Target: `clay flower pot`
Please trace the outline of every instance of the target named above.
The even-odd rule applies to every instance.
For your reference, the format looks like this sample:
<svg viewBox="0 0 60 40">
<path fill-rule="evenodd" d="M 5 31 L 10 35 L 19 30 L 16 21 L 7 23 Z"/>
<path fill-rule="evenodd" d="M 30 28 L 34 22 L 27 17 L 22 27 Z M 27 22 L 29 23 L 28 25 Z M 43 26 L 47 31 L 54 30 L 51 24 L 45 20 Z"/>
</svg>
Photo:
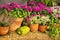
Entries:
<svg viewBox="0 0 60 40">
<path fill-rule="evenodd" d="M 47 26 L 43 25 L 39 25 L 39 31 L 41 32 L 45 32 L 47 28 Z"/>
<path fill-rule="evenodd" d="M 30 24 L 30 29 L 33 33 L 34 32 L 38 31 L 38 24 Z"/>
<path fill-rule="evenodd" d="M 10 26 L 10 31 L 14 31 L 18 29 L 18 27 L 19 29 L 22 23 L 23 19 L 24 18 L 18 18 L 14 20 L 14 21 Z"/>
<path fill-rule="evenodd" d="M 0 26 L 0 35 L 4 35 L 8 33 L 9 29 L 9 27 L 4 27 Z"/>
</svg>

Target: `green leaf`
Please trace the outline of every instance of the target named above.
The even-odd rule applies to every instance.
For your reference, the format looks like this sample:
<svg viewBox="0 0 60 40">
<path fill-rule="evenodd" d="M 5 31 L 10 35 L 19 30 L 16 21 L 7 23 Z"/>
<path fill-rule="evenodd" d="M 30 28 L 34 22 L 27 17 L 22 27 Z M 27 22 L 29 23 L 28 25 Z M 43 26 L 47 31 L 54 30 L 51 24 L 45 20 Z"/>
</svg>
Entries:
<svg viewBox="0 0 60 40">
<path fill-rule="evenodd" d="M 49 0 L 45 0 L 46 6 L 48 4 Z"/>
</svg>

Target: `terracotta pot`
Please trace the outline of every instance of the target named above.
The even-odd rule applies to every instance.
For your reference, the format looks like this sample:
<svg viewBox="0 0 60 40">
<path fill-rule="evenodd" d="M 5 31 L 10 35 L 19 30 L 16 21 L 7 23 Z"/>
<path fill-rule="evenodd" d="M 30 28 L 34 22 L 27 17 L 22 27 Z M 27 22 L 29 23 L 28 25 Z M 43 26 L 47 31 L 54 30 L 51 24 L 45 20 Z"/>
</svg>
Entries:
<svg viewBox="0 0 60 40">
<path fill-rule="evenodd" d="M 24 18 L 18 18 L 14 20 L 14 21 L 10 26 L 10 31 L 14 31 L 18 29 L 18 27 L 19 29 L 22 23 L 23 19 Z"/>
<path fill-rule="evenodd" d="M 39 25 L 39 31 L 41 32 L 45 32 L 47 28 L 47 26 L 43 25 Z"/>
<path fill-rule="evenodd" d="M 9 29 L 9 27 L 1 27 L 0 25 L 0 35 L 4 35 L 8 33 Z"/>
<path fill-rule="evenodd" d="M 30 29 L 33 33 L 34 32 L 38 31 L 38 24 L 30 24 Z"/>
</svg>

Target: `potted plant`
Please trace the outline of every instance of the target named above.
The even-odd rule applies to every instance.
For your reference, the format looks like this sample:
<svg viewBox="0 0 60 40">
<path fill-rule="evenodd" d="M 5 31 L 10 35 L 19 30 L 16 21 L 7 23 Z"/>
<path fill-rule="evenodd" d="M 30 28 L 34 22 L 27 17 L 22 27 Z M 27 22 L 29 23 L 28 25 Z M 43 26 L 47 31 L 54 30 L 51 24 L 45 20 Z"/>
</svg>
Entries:
<svg viewBox="0 0 60 40">
<path fill-rule="evenodd" d="M 10 12 L 10 15 L 14 18 L 15 18 L 13 22 L 10 26 L 10 31 L 14 31 L 20 27 L 24 18 L 23 17 L 23 13 L 17 8 L 15 9 L 14 10 Z"/>
<path fill-rule="evenodd" d="M 9 29 L 9 23 L 7 22 L 0 22 L 0 35 L 4 35 L 8 33 Z"/>
<path fill-rule="evenodd" d="M 1 9 L 0 16 L 0 35 L 4 35 L 8 33 L 9 29 L 9 27 L 11 23 L 10 20 L 11 22 L 10 17 L 8 13 L 8 11 L 5 6 L 7 6 L 5 5 L 0 7 L 3 7 L 1 8 L 0 9 Z"/>
<path fill-rule="evenodd" d="M 40 16 L 36 14 L 31 15 L 29 18 L 26 19 L 29 24 L 30 28 L 31 31 L 34 32 L 38 31 L 39 20 Z"/>
<path fill-rule="evenodd" d="M 50 21 L 49 16 L 41 16 L 40 21 L 41 22 L 39 26 L 39 31 L 41 32 L 45 32 L 47 28 L 47 25 L 46 24 Z"/>
</svg>

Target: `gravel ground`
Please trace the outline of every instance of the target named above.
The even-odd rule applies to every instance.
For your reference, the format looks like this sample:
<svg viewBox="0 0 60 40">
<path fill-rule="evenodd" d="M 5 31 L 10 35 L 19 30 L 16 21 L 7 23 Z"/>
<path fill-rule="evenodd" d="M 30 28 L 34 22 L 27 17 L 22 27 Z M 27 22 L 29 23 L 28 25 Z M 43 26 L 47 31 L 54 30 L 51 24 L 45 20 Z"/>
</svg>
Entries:
<svg viewBox="0 0 60 40">
<path fill-rule="evenodd" d="M 0 40 L 53 40 L 46 34 L 38 32 L 34 33 L 31 32 L 26 35 L 22 36 L 23 35 L 18 35 L 18 34 L 14 32 L 10 32 L 9 34 L 4 36 L 0 36 Z"/>
</svg>

